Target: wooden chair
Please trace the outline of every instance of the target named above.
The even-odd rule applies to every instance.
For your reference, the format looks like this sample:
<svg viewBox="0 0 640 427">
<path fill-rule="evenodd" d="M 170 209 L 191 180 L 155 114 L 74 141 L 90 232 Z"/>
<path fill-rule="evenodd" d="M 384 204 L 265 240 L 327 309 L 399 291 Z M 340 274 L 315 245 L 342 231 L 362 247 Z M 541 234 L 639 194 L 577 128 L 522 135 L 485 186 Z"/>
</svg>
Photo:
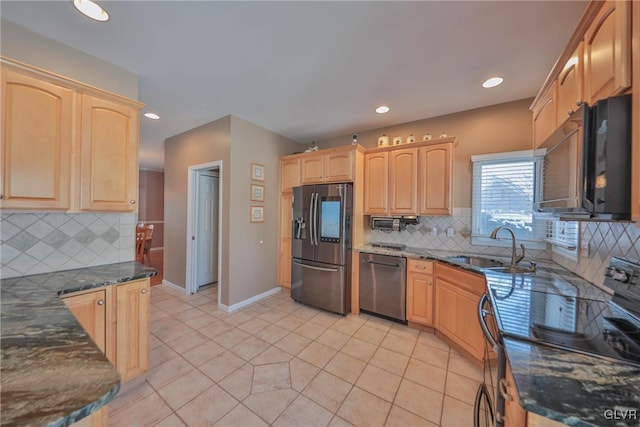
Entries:
<svg viewBox="0 0 640 427">
<path fill-rule="evenodd" d="M 144 263 L 144 252 L 146 245 L 146 235 L 145 231 L 138 231 L 138 227 L 136 227 L 136 237 L 135 256 L 135 260 L 140 263 Z"/>
<path fill-rule="evenodd" d="M 146 255 L 148 261 L 148 265 L 152 264 L 151 263 L 150 258 L 150 253 L 152 242 L 154 231 L 154 225 L 152 224 L 148 224 L 144 226 L 145 238 L 144 250 L 143 251 L 143 256 Z"/>
</svg>

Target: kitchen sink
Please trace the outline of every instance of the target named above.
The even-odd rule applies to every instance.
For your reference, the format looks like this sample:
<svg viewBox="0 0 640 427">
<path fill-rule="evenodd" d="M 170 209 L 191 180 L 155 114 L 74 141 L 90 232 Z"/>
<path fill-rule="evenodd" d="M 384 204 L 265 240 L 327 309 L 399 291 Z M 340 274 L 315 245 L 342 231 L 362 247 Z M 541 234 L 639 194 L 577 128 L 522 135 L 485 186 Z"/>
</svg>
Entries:
<svg viewBox="0 0 640 427">
<path fill-rule="evenodd" d="M 459 256 L 453 256 L 448 258 L 449 260 L 478 267 L 485 268 L 508 268 L 505 263 L 501 261 L 483 257 L 477 256 L 461 255 Z"/>
<path fill-rule="evenodd" d="M 532 273 L 536 270 L 534 264 L 530 267 L 526 267 L 506 265 L 501 266 L 487 267 L 483 267 L 489 270 L 500 273 L 507 273 L 511 274 L 518 273 Z"/>
</svg>

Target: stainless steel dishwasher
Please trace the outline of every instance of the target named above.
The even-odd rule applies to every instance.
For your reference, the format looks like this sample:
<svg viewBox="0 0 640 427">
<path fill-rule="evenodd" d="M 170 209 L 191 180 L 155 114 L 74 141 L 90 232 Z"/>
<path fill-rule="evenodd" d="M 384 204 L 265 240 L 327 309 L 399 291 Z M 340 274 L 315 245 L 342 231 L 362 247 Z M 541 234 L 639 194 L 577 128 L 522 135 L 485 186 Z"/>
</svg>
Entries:
<svg viewBox="0 0 640 427">
<path fill-rule="evenodd" d="M 360 253 L 359 272 L 359 297 L 360 309 L 366 312 L 380 315 L 406 323 L 406 258 L 401 257 L 367 253 Z"/>
</svg>

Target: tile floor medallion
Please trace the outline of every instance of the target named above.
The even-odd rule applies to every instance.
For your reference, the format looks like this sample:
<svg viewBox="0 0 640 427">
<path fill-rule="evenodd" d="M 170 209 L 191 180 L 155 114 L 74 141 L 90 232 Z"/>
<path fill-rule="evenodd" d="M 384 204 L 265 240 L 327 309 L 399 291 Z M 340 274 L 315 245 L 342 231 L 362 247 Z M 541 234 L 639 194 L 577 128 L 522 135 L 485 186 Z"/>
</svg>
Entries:
<svg viewBox="0 0 640 427">
<path fill-rule="evenodd" d="M 298 304 L 284 291 L 232 313 L 218 310 L 216 287 L 205 289 L 195 295 L 187 296 L 162 285 L 151 289 L 151 367 L 144 381 L 117 396 L 109 406 L 109 425 L 114 427 L 151 426 L 302 426 L 422 426 L 469 427 L 473 421 L 473 402 L 477 386 L 482 377 L 479 370 L 435 336 L 371 316 L 340 316 Z"/>
</svg>

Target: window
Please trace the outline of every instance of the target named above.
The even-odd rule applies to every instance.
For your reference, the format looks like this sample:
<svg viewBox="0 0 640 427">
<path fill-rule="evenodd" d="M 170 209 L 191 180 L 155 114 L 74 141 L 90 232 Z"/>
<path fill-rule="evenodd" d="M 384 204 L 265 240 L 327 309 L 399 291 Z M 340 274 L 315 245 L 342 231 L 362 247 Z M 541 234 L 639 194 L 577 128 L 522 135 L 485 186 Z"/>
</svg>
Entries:
<svg viewBox="0 0 640 427">
<path fill-rule="evenodd" d="M 524 243 L 527 248 L 536 249 L 545 249 L 546 245 L 544 241 L 546 236 L 545 221 L 534 219 L 533 214 L 533 205 L 536 186 L 536 178 L 539 168 L 538 163 L 541 157 L 534 157 L 531 151 L 514 152 L 472 156 L 473 168 L 472 213 L 472 244 L 499 246 L 510 246 L 511 242 L 507 233 L 499 235 L 499 239 L 495 240 L 488 237 L 496 227 L 505 226 L 512 229 L 518 241 Z"/>
<path fill-rule="evenodd" d="M 552 251 L 555 253 L 570 259 L 574 261 L 578 261 L 579 233 L 579 222 L 575 221 L 569 221 L 549 220 L 547 223 L 547 236 L 546 241 L 552 245 Z"/>
</svg>

